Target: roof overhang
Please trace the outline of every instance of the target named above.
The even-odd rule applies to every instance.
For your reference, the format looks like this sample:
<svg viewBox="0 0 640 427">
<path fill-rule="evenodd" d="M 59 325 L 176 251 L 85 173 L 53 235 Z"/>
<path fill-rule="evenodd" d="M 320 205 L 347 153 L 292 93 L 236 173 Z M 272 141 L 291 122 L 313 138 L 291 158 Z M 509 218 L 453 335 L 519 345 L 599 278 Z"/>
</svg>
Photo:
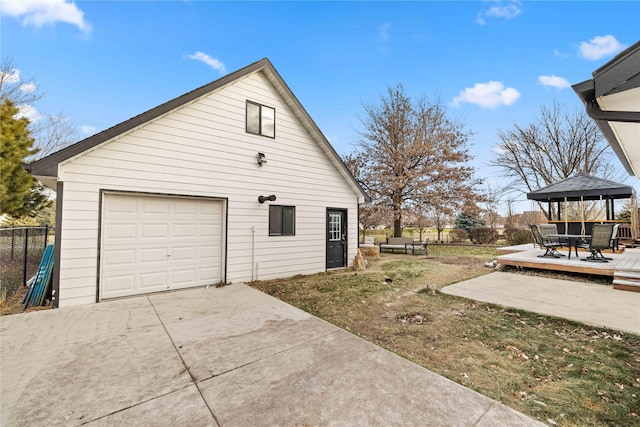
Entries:
<svg viewBox="0 0 640 427">
<path fill-rule="evenodd" d="M 358 197 L 358 203 L 370 202 L 370 198 L 348 169 L 335 150 L 268 59 L 264 58 L 239 70 L 169 101 L 143 113 L 41 159 L 22 166 L 35 177 L 51 188 L 55 189 L 58 176 L 58 169 L 60 165 L 97 147 L 169 113 L 178 108 L 195 101 L 252 73 L 263 72 L 274 85 L 285 101 L 307 129 L 342 177 Z"/>
<path fill-rule="evenodd" d="M 604 136 L 630 175 L 640 177 L 640 42 L 637 42 L 600 68 L 593 72 L 593 79 L 571 86 L 585 104 L 586 112 L 596 123 L 601 130 Z"/>
<path fill-rule="evenodd" d="M 570 201 L 591 200 L 633 198 L 636 194 L 634 188 L 631 186 L 614 182 L 609 180 L 582 174 L 567 178 L 537 190 L 527 193 L 527 199 L 542 202 L 555 202 Z"/>
</svg>

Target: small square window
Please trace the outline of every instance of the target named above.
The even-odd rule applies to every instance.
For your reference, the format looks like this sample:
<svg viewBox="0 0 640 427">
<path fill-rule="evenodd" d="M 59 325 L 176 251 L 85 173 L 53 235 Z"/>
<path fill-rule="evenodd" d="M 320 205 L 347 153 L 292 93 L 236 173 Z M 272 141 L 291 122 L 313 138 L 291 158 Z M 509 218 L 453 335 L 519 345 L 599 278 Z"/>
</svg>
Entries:
<svg viewBox="0 0 640 427">
<path fill-rule="evenodd" d="M 295 235 L 295 207 L 292 206 L 269 205 L 269 236 L 291 236 Z"/>
<path fill-rule="evenodd" d="M 266 106 L 249 101 L 246 102 L 246 132 L 274 138 L 275 138 L 275 109 L 271 107 Z"/>
</svg>

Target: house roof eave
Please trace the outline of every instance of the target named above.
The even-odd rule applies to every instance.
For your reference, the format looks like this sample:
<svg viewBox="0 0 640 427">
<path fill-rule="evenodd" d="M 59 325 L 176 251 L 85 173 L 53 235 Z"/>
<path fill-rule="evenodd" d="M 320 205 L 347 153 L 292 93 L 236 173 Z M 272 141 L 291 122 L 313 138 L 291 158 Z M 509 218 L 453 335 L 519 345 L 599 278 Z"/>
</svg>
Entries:
<svg viewBox="0 0 640 427">
<path fill-rule="evenodd" d="M 58 166 L 62 163 L 136 128 L 169 112 L 248 75 L 258 71 L 265 70 L 275 86 L 314 137 L 340 174 L 348 183 L 361 200 L 368 201 L 370 198 L 355 179 L 344 163 L 310 116 L 271 63 L 268 58 L 264 58 L 243 68 L 173 99 L 78 142 L 31 163 L 23 165 L 33 176 L 58 178 Z"/>
</svg>

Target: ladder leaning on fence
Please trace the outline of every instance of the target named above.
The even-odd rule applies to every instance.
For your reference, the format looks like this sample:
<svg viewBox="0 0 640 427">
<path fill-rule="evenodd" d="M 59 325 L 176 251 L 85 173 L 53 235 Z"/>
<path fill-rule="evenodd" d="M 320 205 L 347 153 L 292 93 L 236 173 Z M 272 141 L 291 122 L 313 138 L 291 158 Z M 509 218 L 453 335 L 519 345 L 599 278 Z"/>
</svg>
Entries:
<svg viewBox="0 0 640 427">
<path fill-rule="evenodd" d="M 54 259 L 53 253 L 54 245 L 48 245 L 45 249 L 36 273 L 23 300 L 23 311 L 29 308 L 40 306 L 42 305 L 50 289 Z"/>
</svg>

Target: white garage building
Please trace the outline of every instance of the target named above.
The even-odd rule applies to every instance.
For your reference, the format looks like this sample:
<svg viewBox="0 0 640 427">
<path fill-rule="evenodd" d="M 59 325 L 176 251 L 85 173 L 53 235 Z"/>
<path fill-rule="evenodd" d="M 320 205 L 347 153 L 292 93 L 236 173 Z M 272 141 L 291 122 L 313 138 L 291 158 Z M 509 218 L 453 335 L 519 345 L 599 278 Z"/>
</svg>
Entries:
<svg viewBox="0 0 640 427">
<path fill-rule="evenodd" d="M 26 166 L 32 174 L 57 192 L 57 206 L 54 279 L 54 307 L 98 302 L 106 299 L 199 286 L 310 274 L 351 265 L 358 246 L 358 204 L 365 201 L 366 195 L 268 59 L 264 59 Z"/>
</svg>

